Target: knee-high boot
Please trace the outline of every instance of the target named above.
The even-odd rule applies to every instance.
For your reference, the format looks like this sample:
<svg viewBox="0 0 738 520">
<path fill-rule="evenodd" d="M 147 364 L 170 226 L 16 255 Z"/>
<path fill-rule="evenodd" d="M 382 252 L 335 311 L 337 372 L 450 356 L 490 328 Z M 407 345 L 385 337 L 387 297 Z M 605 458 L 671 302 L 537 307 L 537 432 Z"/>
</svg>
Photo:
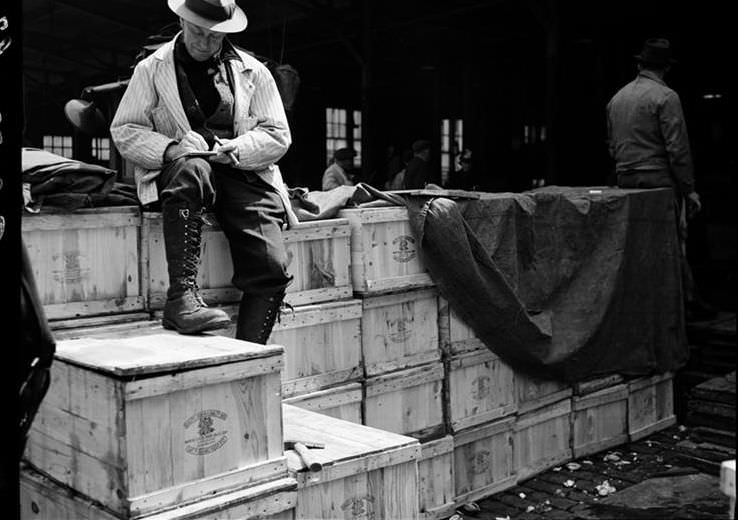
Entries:
<svg viewBox="0 0 738 520">
<path fill-rule="evenodd" d="M 266 344 L 274 326 L 275 322 L 279 316 L 282 303 L 285 293 L 281 292 L 267 296 L 244 294 L 240 303 L 237 322 L 236 339 L 262 344 Z"/>
<path fill-rule="evenodd" d="M 164 309 L 163 324 L 164 328 L 175 330 L 183 334 L 193 334 L 208 330 L 224 328 L 230 325 L 231 320 L 223 310 L 208 308 L 200 294 L 197 282 L 197 276 L 200 263 L 201 245 L 201 231 L 204 220 L 204 208 L 193 209 L 181 204 L 164 204 L 162 209 L 163 217 L 163 231 L 167 264 L 170 284 Z"/>
</svg>

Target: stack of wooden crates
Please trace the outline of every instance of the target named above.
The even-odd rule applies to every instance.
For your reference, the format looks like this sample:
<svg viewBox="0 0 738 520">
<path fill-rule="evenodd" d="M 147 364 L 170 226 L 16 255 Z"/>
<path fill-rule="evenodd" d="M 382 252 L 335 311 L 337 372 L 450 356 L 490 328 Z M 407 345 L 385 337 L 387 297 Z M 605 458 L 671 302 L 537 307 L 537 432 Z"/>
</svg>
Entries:
<svg viewBox="0 0 738 520">
<path fill-rule="evenodd" d="M 21 506 L 22 518 L 59 519 L 198 518 L 225 517 L 291 519 L 296 499 L 296 481 L 289 476 L 283 445 L 280 391 L 281 347 L 250 344 L 227 338 L 167 334 L 100 339 L 88 338 L 58 342 L 49 390 L 39 409 L 30 433 L 21 480 Z"/>
<path fill-rule="evenodd" d="M 572 386 L 551 380 L 539 380 L 513 370 L 480 341 L 439 295 L 421 261 L 405 207 L 344 208 L 335 219 L 305 223 L 286 232 L 290 272 L 294 278 L 285 299 L 293 308 L 283 313 L 269 340 L 285 350 L 279 389 L 284 403 L 309 411 L 419 440 L 418 473 L 419 515 L 424 518 L 444 518 L 461 504 L 498 492 L 557 464 L 637 438 L 674 423 L 671 374 L 626 381 L 614 376 Z M 59 338 L 91 337 L 103 332 L 122 336 L 156 332 L 167 284 L 160 216 L 126 207 L 24 218 L 23 229 L 43 303 Z M 230 285 L 232 271 L 227 243 L 213 216 L 205 231 L 199 283 L 207 302 L 224 308 L 236 319 L 240 294 Z M 233 329 L 219 332 L 232 337 Z"/>
</svg>

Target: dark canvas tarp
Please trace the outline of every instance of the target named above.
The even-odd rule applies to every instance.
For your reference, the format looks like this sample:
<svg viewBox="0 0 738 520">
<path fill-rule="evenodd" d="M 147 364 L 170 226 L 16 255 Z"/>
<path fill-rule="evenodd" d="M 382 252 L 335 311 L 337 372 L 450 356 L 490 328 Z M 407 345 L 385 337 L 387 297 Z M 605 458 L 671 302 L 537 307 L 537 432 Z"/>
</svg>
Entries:
<svg viewBox="0 0 738 520">
<path fill-rule="evenodd" d="M 480 194 L 460 192 L 421 190 L 401 192 L 382 192 L 362 183 L 343 191 L 304 194 L 295 201 L 303 207 L 300 219 L 331 218 L 342 205 L 393 204 L 406 205 L 423 262 L 443 297 L 489 348 L 518 369 L 537 375 L 571 382 L 606 374 L 641 375 L 671 371 L 683 367 L 688 355 L 682 304 L 679 247 L 676 231 L 673 194 L 670 189 L 626 190 L 611 188 L 585 188 L 549 187 L 523 193 Z"/>
<path fill-rule="evenodd" d="M 405 197 L 424 263 L 442 295 L 488 347 L 516 367 L 537 374 L 573 381 L 611 373 L 634 375 L 675 370 L 684 364 L 688 355 L 681 300 L 679 247 L 677 237 L 671 190 L 624 190 L 605 188 L 591 194 L 589 188 L 551 187 L 521 194 L 484 194 L 480 199 L 451 201 L 443 198 Z"/>
</svg>

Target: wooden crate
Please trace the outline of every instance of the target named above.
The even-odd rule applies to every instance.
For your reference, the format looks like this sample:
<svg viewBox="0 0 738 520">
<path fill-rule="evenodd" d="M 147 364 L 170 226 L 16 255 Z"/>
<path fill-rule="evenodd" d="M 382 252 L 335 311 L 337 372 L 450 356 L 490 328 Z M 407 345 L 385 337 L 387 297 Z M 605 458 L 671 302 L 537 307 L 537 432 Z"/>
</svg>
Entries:
<svg viewBox="0 0 738 520">
<path fill-rule="evenodd" d="M 349 298 L 352 293 L 349 271 L 350 255 L 349 243 L 350 231 L 347 220 L 341 219 L 332 219 L 302 223 L 283 232 L 288 258 L 288 272 L 295 278 L 288 287 L 285 301 L 293 305 L 300 305 Z M 232 285 L 233 268 L 228 241 L 213 214 L 207 216 L 208 224 L 203 227 L 202 253 L 198 279 L 202 295 L 209 304 L 231 303 L 239 301 L 242 293 Z M 159 309 L 163 307 L 168 286 L 167 266 L 165 256 L 161 214 L 148 212 L 143 214 L 143 228 L 142 267 L 147 295 L 147 304 L 150 309 Z"/>
<path fill-rule="evenodd" d="M 31 464 L 54 479 L 122 515 L 140 516 L 194 501 L 214 493 L 287 476 L 282 443 L 280 380 L 282 347 L 258 345 L 216 336 L 188 336 L 171 333 L 118 338 L 58 341 L 49 390 L 40 407 L 29 436 L 26 457 Z"/>
<path fill-rule="evenodd" d="M 666 373 L 637 379 L 628 383 L 628 432 L 631 440 L 637 440 L 677 423 L 674 408 L 673 382 L 674 378 L 673 373 Z"/>
<path fill-rule="evenodd" d="M 561 401 L 564 399 L 570 398 L 573 394 L 573 388 L 566 383 L 553 379 L 548 379 L 535 377 L 517 370 L 515 376 L 515 387 L 517 410 L 520 415 Z"/>
<path fill-rule="evenodd" d="M 293 520 L 297 491 L 297 481 L 288 477 L 233 492 L 224 493 L 178 508 L 137 518 L 141 520 L 204 520 L 216 518 L 220 520 Z M 20 520 L 116 520 L 132 518 L 127 515 L 116 515 L 103 508 L 97 503 L 67 487 L 61 485 L 28 467 L 22 470 L 20 476 Z"/>
<path fill-rule="evenodd" d="M 365 381 L 364 402 L 364 421 L 366 425 L 396 433 L 415 436 L 420 439 L 428 439 L 445 432 L 442 398 L 444 370 L 441 361 L 370 378 Z"/>
<path fill-rule="evenodd" d="M 437 305 L 437 293 L 433 290 L 412 290 L 394 294 L 367 297 L 362 300 L 362 353 L 367 377 L 441 360 L 441 356 L 438 342 Z"/>
<path fill-rule="evenodd" d="M 284 423 L 285 439 L 299 440 L 304 439 L 324 444 L 325 448 L 310 450 L 323 465 L 322 471 L 315 473 L 306 471 L 303 464 L 292 450 L 286 452 L 290 471 L 298 483 L 298 494 L 294 520 L 306 520 L 348 518 L 382 520 L 418 519 L 418 470 L 417 461 L 420 456 L 420 447 L 417 440 L 407 437 L 333 418 L 284 404 Z"/>
<path fill-rule="evenodd" d="M 407 209 L 403 207 L 375 207 L 371 208 L 341 210 L 337 215 L 348 220 L 351 227 L 351 277 L 354 292 L 364 295 L 403 290 L 413 288 L 434 286 L 433 282 L 419 258 L 419 247 L 410 227 Z"/>
<path fill-rule="evenodd" d="M 474 332 L 451 308 L 447 300 L 439 296 L 438 301 L 438 317 L 439 341 L 442 352 L 444 356 L 449 357 L 468 352 L 488 350 L 488 347 L 476 336 Z"/>
<path fill-rule="evenodd" d="M 283 403 L 288 404 L 336 418 L 359 424 L 363 424 L 362 411 L 362 384 L 357 382 L 318 391 L 294 397 L 283 399 Z"/>
<path fill-rule="evenodd" d="M 453 356 L 446 363 L 446 376 L 447 382 L 445 396 L 446 414 L 450 431 L 455 432 L 476 425 L 489 422 L 495 419 L 512 414 L 516 411 L 515 394 L 515 375 L 511 367 L 502 361 L 499 357 L 486 348 L 484 351 L 471 351 Z"/>
<path fill-rule="evenodd" d="M 513 457 L 514 416 L 497 420 L 488 424 L 476 426 L 454 434 L 454 457 L 455 503 L 459 505 L 477 500 L 516 485 L 516 476 Z"/>
<path fill-rule="evenodd" d="M 454 474 L 453 455 L 454 445 L 452 436 L 448 435 L 437 439 L 421 443 L 421 453 L 418 463 L 418 478 L 420 518 L 424 520 L 436 520 L 450 516 L 455 509 L 454 494 Z"/>
<path fill-rule="evenodd" d="M 577 458 L 604 450 L 611 447 L 628 442 L 628 390 L 626 384 L 619 384 L 582 396 L 573 396 L 572 401 L 572 444 L 573 456 Z"/>
<path fill-rule="evenodd" d="M 515 421 L 514 460 L 518 482 L 525 480 L 556 465 L 572 459 L 571 438 L 571 398 L 566 398 L 561 401 L 538 408 L 518 416 Z"/>
<path fill-rule="evenodd" d="M 360 380 L 364 375 L 363 360 L 361 354 L 361 330 L 362 304 L 360 300 L 345 300 L 334 302 L 298 306 L 293 309 L 282 312 L 279 319 L 275 324 L 267 343 L 282 345 L 285 352 L 282 376 L 282 390 L 284 398 L 301 395 L 344 383 Z M 234 338 L 238 313 L 238 305 L 221 307 L 231 317 L 233 326 L 213 332 Z"/>
<path fill-rule="evenodd" d="M 137 207 L 120 207 L 78 210 L 71 213 L 49 214 L 24 214 L 22 221 L 22 237 L 30 259 L 39 298 L 44 307 L 47 320 L 54 320 L 132 312 L 144 309 L 144 296 L 142 289 L 139 254 L 139 246 L 141 227 L 141 215 Z"/>
</svg>

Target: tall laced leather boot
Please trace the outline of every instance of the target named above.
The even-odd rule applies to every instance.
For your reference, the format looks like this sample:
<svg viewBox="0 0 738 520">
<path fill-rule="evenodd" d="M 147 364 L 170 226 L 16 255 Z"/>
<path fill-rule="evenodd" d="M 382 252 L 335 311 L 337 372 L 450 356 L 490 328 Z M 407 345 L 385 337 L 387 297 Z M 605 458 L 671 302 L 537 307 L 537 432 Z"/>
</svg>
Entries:
<svg viewBox="0 0 738 520">
<path fill-rule="evenodd" d="M 240 303 L 237 321 L 236 335 L 236 339 L 262 344 L 266 344 L 274 326 L 275 322 L 279 317 L 285 292 L 280 292 L 268 296 L 244 294 Z"/>
<path fill-rule="evenodd" d="M 192 209 L 186 206 L 168 204 L 163 206 L 163 231 L 166 257 L 170 284 L 168 290 L 162 323 L 163 327 L 184 334 L 195 334 L 200 332 L 228 327 L 231 323 L 229 316 L 222 310 L 209 308 L 201 297 L 197 283 L 197 276 L 200 263 L 201 245 L 201 231 L 204 220 L 204 209 Z"/>
</svg>

